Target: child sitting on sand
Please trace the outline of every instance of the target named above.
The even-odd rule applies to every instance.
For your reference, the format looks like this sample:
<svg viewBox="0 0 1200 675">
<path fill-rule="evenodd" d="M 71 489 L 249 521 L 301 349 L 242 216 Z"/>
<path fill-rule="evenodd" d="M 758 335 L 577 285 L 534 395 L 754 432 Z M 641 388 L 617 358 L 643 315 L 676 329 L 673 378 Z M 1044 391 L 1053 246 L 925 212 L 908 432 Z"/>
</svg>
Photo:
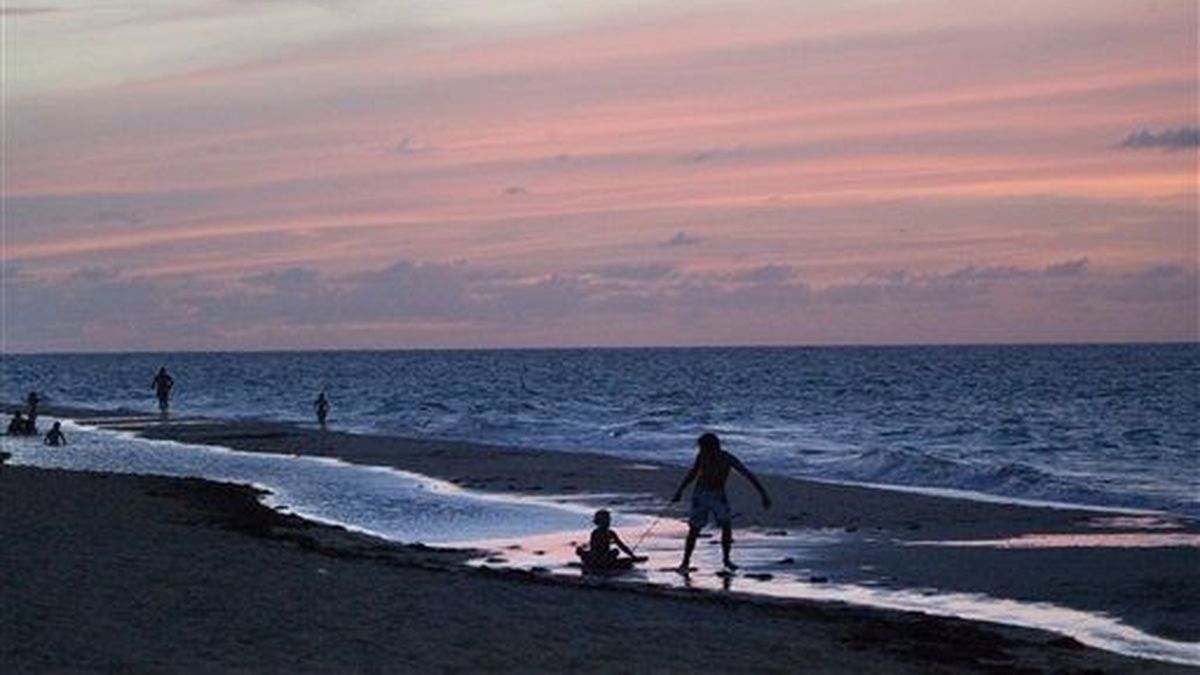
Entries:
<svg viewBox="0 0 1200 675">
<path fill-rule="evenodd" d="M 638 559 L 633 552 L 610 527 L 611 517 L 609 511 L 602 509 L 595 513 L 593 520 L 596 527 L 591 533 L 589 546 L 585 547 L 581 546 L 576 549 L 585 569 L 608 570 L 629 569 Z M 620 552 L 624 552 L 629 557 L 620 559 Z M 614 543 L 617 548 L 611 548 Z"/>
</svg>

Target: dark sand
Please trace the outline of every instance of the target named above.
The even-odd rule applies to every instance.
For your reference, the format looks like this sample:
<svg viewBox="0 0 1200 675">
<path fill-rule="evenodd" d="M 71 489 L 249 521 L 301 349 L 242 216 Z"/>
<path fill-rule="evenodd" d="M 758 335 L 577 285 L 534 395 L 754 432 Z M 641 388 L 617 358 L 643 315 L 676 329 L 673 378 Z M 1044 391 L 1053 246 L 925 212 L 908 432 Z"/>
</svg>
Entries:
<svg viewBox="0 0 1200 675">
<path fill-rule="evenodd" d="M 0 468 L 0 529 L 4 570 L 0 606 L 20 608 L 0 617 L 1 672 L 16 669 L 417 670 L 594 670 L 613 671 L 874 670 L 956 672 L 1030 670 L 1183 671 L 1167 664 L 1121 657 L 1041 632 L 888 611 L 606 583 L 599 594 L 591 582 L 464 567 L 462 554 L 400 547 L 276 513 L 259 505 L 250 490 L 189 481 Z M 1200 636 L 1200 591 L 1194 581 L 1200 558 L 1196 549 L 1062 549 L 1024 551 L 903 546 L 907 540 L 994 539 L 1032 532 L 1097 533 L 1095 512 L 985 503 L 763 476 L 777 504 L 767 512 L 740 481 L 731 491 L 740 526 L 793 532 L 829 528 L 849 536 L 830 570 L 873 564 L 900 586 L 970 591 L 1116 613 L 1141 629 L 1179 641 Z M 654 512 L 673 491 L 683 470 L 667 465 L 654 470 L 607 456 L 533 451 L 450 442 L 361 436 L 271 424 L 191 421 L 180 423 L 109 421 L 104 425 L 128 427 L 148 436 L 255 451 L 319 455 L 422 473 L 479 490 L 609 496 L 594 499 L 618 509 Z M 1180 532 L 1197 532 L 1197 523 L 1182 520 Z M 79 420 L 95 413 L 53 411 Z"/>
<path fill-rule="evenodd" d="M 1033 631 L 833 605 L 735 601 L 718 595 L 544 581 L 525 574 L 469 570 L 458 564 L 460 554 L 402 547 L 279 514 L 259 505 L 252 489 L 197 481 L 1 467 L 0 472 L 0 608 L 0 673 L 125 670 L 177 672 L 517 671 L 720 672 L 874 671 L 879 672 L 1173 672 L 1181 669 L 1084 648 L 1071 640 Z"/>
</svg>

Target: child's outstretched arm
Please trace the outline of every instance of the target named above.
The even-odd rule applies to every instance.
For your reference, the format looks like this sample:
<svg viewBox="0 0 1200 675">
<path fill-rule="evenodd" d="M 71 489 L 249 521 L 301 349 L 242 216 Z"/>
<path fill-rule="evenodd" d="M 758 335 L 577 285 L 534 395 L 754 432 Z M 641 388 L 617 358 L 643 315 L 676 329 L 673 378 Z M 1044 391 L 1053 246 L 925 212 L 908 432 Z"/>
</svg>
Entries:
<svg viewBox="0 0 1200 675">
<path fill-rule="evenodd" d="M 672 498 L 671 502 L 678 502 L 681 498 L 684 490 L 697 476 L 699 471 L 698 466 L 698 462 L 696 462 L 687 473 Z"/>
<path fill-rule="evenodd" d="M 623 552 L 630 557 L 636 557 L 634 552 L 622 541 L 615 531 L 610 531 L 611 541 Z"/>
<path fill-rule="evenodd" d="M 772 501 L 764 488 L 755 475 L 737 458 L 731 455 L 729 457 L 732 468 L 748 479 L 760 495 L 764 509 L 770 509 L 772 505 Z"/>
</svg>

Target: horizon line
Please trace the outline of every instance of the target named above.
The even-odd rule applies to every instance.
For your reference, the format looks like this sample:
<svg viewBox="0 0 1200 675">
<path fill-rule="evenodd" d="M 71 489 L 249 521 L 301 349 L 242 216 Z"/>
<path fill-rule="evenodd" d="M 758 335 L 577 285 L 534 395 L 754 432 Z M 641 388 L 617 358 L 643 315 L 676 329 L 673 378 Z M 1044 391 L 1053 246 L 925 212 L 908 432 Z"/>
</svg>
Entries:
<svg viewBox="0 0 1200 675">
<path fill-rule="evenodd" d="M 351 353 L 420 352 L 498 352 L 684 350 L 753 349 L 842 349 L 865 348 L 888 349 L 919 348 L 1038 347 L 1157 346 L 1199 346 L 1200 342 L 1199 338 L 1193 340 L 1133 341 L 1047 341 L 981 342 L 841 343 L 755 343 L 682 345 L 674 344 L 588 345 L 474 346 L 344 347 L 219 349 L 181 349 L 175 350 L 149 349 L 77 351 L 1 351 L 2 356 L 66 356 L 238 354 L 270 354 L 343 352 Z"/>
</svg>

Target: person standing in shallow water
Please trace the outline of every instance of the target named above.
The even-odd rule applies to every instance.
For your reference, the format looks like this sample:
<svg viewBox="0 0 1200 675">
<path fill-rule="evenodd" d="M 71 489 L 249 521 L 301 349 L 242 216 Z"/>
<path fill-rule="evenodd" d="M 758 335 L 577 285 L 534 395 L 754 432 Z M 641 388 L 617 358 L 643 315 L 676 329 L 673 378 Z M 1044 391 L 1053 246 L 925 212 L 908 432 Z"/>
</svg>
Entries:
<svg viewBox="0 0 1200 675">
<path fill-rule="evenodd" d="M 152 382 L 158 401 L 159 409 L 162 414 L 166 415 L 168 411 L 170 402 L 170 394 L 174 384 L 174 380 L 168 373 L 164 365 L 157 373 Z"/>
<path fill-rule="evenodd" d="M 751 482 L 761 496 L 763 507 L 769 509 L 772 502 L 766 491 L 756 477 L 732 454 L 722 450 L 717 435 L 706 432 L 698 438 L 698 453 L 692 467 L 686 475 L 673 497 L 672 502 L 679 501 L 685 488 L 694 480 L 688 531 L 683 559 L 678 571 L 686 574 L 690 569 L 690 563 L 698 535 L 708 522 L 710 514 L 722 529 L 721 543 L 724 567 L 731 571 L 738 569 L 731 559 L 732 537 L 731 512 L 725 492 L 725 485 L 731 470 L 736 470 Z"/>
<path fill-rule="evenodd" d="M 11 436 L 21 436 L 30 434 L 28 427 L 27 421 L 21 411 L 16 411 L 11 419 L 7 429 L 7 434 Z"/>
<path fill-rule="evenodd" d="M 36 424 L 39 413 L 40 397 L 36 391 L 30 391 L 26 398 L 26 402 L 28 411 L 26 421 L 28 433 L 33 434 L 37 433 L 37 426 Z"/>
<path fill-rule="evenodd" d="M 52 426 L 43 439 L 43 444 L 50 446 L 61 446 L 66 445 L 66 439 L 61 429 L 61 422 L 55 421 Z"/>
<path fill-rule="evenodd" d="M 325 430 L 327 418 L 330 408 L 330 404 L 324 392 L 320 392 L 313 404 L 317 419 L 321 428 Z"/>
</svg>

